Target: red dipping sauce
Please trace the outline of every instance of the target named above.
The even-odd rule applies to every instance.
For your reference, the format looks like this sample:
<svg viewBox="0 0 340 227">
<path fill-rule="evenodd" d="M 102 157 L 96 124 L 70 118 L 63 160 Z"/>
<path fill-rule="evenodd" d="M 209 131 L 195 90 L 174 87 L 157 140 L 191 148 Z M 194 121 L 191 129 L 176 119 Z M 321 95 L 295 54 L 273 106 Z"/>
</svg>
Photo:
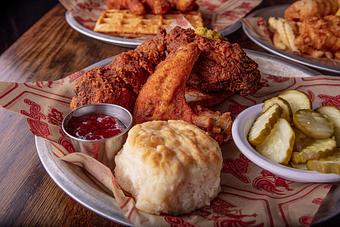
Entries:
<svg viewBox="0 0 340 227">
<path fill-rule="evenodd" d="M 106 138 L 115 136 L 121 133 L 125 128 L 125 126 L 119 120 L 112 116 L 106 115 L 104 114 L 92 113 L 88 114 L 78 117 L 73 117 L 69 120 L 67 128 L 68 133 L 77 138 L 87 140 L 98 140 Z"/>
</svg>

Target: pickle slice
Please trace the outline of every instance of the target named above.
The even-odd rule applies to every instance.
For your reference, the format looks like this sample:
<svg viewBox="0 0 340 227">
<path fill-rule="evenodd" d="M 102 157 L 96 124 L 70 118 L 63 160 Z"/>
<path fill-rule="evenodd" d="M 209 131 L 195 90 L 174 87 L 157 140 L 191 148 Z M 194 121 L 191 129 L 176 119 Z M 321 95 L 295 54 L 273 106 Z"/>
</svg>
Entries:
<svg viewBox="0 0 340 227">
<path fill-rule="evenodd" d="M 302 132 L 298 129 L 294 128 L 295 136 L 294 152 L 295 151 L 300 151 L 309 145 L 311 145 L 314 141 L 314 139 L 310 137 L 309 137 Z"/>
<path fill-rule="evenodd" d="M 299 152 L 293 152 L 292 157 L 292 162 L 295 164 L 306 163 L 308 160 L 317 159 L 323 158 L 333 154 L 335 152 L 336 144 L 335 140 L 331 138 L 327 138 L 329 139 L 322 139 L 316 140 L 310 145 L 304 148 L 304 149 Z"/>
<path fill-rule="evenodd" d="M 272 98 L 265 100 L 263 106 L 263 111 L 267 110 L 268 108 L 274 104 L 278 104 L 281 107 L 282 111 L 281 117 L 285 118 L 287 121 L 291 122 L 292 116 L 292 111 L 290 106 L 288 102 L 285 100 L 279 97 L 272 97 Z"/>
<path fill-rule="evenodd" d="M 287 165 L 291 157 L 292 152 L 294 144 L 295 136 L 294 132 L 290 125 L 288 121 L 281 117 L 277 122 L 272 129 L 270 133 L 266 138 L 261 144 L 256 146 L 256 150 L 263 155 L 268 158 L 275 162 Z"/>
<path fill-rule="evenodd" d="M 323 139 L 328 138 L 332 136 L 334 132 L 334 127 L 332 123 L 328 119 L 324 117 L 319 113 L 311 110 L 306 109 L 302 109 L 300 110 L 299 110 L 293 114 L 293 121 L 295 126 L 305 134 L 310 137 L 317 139 Z"/>
<path fill-rule="evenodd" d="M 289 164 L 294 168 L 298 169 L 307 170 L 307 165 L 305 164 L 295 164 L 292 162 Z"/>
<path fill-rule="evenodd" d="M 328 118 L 333 124 L 334 126 L 334 133 L 337 144 L 337 147 L 340 147 L 340 110 L 333 106 L 325 106 L 318 108 L 317 111 Z"/>
<path fill-rule="evenodd" d="M 312 109 L 312 105 L 311 102 L 306 94 L 300 91 L 296 90 L 287 90 L 279 94 L 279 97 L 283 98 L 285 100 L 289 103 L 293 114 L 300 109 Z"/>
<path fill-rule="evenodd" d="M 323 173 L 331 173 L 340 174 L 340 152 L 336 152 L 335 154 L 319 160 L 309 160 L 306 165 L 308 170 L 312 170 L 317 171 Z"/>
<path fill-rule="evenodd" d="M 254 122 L 250 130 L 248 135 L 248 139 L 251 144 L 255 146 L 263 142 L 268 134 L 269 134 L 273 126 L 277 121 L 281 115 L 282 111 L 279 105 L 275 104 L 268 109 L 259 116 Z"/>
</svg>

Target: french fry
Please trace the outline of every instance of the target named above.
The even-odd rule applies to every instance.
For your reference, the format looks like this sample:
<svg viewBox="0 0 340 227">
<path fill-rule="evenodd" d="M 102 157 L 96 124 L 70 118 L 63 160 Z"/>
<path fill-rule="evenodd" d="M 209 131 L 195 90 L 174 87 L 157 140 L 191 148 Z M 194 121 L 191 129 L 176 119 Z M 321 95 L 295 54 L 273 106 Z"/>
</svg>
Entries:
<svg viewBox="0 0 340 227">
<path fill-rule="evenodd" d="M 276 48 L 283 50 L 287 50 L 287 48 L 283 42 L 282 41 L 280 36 L 278 32 L 275 32 L 273 36 L 273 43 Z"/>
</svg>

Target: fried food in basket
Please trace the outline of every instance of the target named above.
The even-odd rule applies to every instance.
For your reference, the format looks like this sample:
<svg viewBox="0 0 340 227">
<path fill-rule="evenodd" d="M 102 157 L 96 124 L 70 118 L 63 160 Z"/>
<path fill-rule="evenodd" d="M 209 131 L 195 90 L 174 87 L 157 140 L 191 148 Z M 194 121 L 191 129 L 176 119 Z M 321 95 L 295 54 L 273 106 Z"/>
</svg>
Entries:
<svg viewBox="0 0 340 227">
<path fill-rule="evenodd" d="M 119 9 L 117 10 L 126 9 L 136 15 L 142 15 L 147 13 L 148 9 L 150 9 L 152 14 L 159 15 L 163 15 L 169 13 L 173 9 L 177 10 L 181 12 L 187 12 L 192 10 L 197 7 L 196 0 L 106 0 L 106 4 L 109 9 Z"/>
<path fill-rule="evenodd" d="M 248 57 L 239 45 L 230 43 L 224 40 L 212 40 L 196 35 L 194 30 L 189 29 L 185 30 L 177 27 L 167 34 L 163 29 L 160 34 L 145 42 L 134 50 L 122 53 L 116 56 L 111 64 L 87 72 L 76 81 L 75 94 L 71 103 L 71 109 L 87 104 L 102 103 L 115 103 L 127 108 L 132 112 L 134 108 L 141 116 L 135 118 L 141 122 L 153 116 L 154 108 L 165 108 L 168 110 L 157 116 L 162 116 L 168 119 L 180 119 L 189 121 L 210 133 L 219 142 L 227 140 L 230 135 L 231 119 L 229 113 L 214 112 L 204 108 L 221 103 L 227 97 L 236 93 L 243 95 L 251 94 L 260 88 L 260 73 L 255 62 Z M 187 53 L 176 53 L 180 46 L 187 46 Z M 168 78 L 168 81 L 156 82 L 151 78 Z M 135 103 L 137 96 L 140 101 L 149 103 L 142 106 Z M 169 57 L 163 63 L 166 53 L 170 53 Z M 139 96 L 141 88 L 144 95 Z M 191 66 L 195 69 L 191 73 Z M 171 68 L 171 72 L 164 70 Z M 157 65 L 157 73 L 154 71 Z M 161 107 L 158 103 L 164 103 Z"/>
<path fill-rule="evenodd" d="M 187 103 L 185 99 L 185 90 L 186 82 L 190 75 L 192 69 L 199 56 L 200 51 L 196 43 L 189 43 L 179 48 L 175 51 L 169 54 L 167 58 L 162 62 L 158 66 L 154 73 L 149 78 L 141 90 L 136 101 L 134 112 L 134 119 L 135 123 L 141 123 L 153 120 L 183 120 L 194 124 L 204 129 L 214 138 L 220 143 L 229 139 L 232 121 L 231 118 L 230 113 L 221 113 L 204 110 L 197 108 L 191 108 Z"/>
<path fill-rule="evenodd" d="M 286 10 L 284 16 L 285 19 L 295 21 L 303 21 L 308 18 L 313 17 L 323 17 L 329 15 L 335 15 L 337 11 L 340 7 L 340 0 L 299 0 L 290 5 Z"/>
<path fill-rule="evenodd" d="M 150 14 L 140 15 L 135 15 L 131 13 L 127 10 L 105 10 L 101 15 L 97 21 L 95 25 L 94 31 L 104 33 L 125 37 L 140 37 L 150 35 L 155 35 L 160 32 L 161 29 L 166 28 L 172 23 L 174 22 L 176 18 L 183 15 L 194 27 L 199 27 L 203 26 L 203 21 L 202 16 L 200 12 L 190 12 L 183 14 L 178 12 L 174 12 L 164 15 L 154 15 Z"/>
<path fill-rule="evenodd" d="M 314 57 L 323 57 L 340 59 L 340 16 L 329 15 L 322 18 L 312 17 L 314 18 L 309 18 L 302 22 L 299 28 L 299 34 L 296 38 L 295 44 L 301 52 L 308 54 Z"/>
<path fill-rule="evenodd" d="M 274 18 L 272 17 L 268 20 L 270 27 L 274 32 L 273 39 L 273 43 L 276 48 L 307 54 L 313 57 L 318 58 L 325 57 L 331 59 L 340 59 L 340 17 L 331 15 L 321 18 L 313 17 L 297 23 L 280 18 Z"/>
</svg>

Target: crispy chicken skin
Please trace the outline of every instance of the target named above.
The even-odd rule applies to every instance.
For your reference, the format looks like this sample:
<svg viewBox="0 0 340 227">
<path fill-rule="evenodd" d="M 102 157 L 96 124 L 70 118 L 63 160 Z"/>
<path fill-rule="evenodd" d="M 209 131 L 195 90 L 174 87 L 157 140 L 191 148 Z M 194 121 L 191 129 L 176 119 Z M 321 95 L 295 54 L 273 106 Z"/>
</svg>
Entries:
<svg viewBox="0 0 340 227">
<path fill-rule="evenodd" d="M 106 0 L 106 4 L 109 9 L 129 9 L 133 14 L 140 15 L 146 14 L 148 8 L 149 9 L 150 9 L 153 14 L 160 14 L 162 15 L 167 13 L 173 9 L 173 8 L 179 10 L 177 11 L 185 12 L 190 11 L 196 8 L 197 8 L 196 0 Z"/>
<path fill-rule="evenodd" d="M 138 0 L 106 0 L 106 4 L 109 9 L 129 9 L 133 14 L 138 15 L 142 15 L 146 13 L 146 10 L 144 5 L 142 1 Z"/>
<path fill-rule="evenodd" d="M 340 59 L 340 17 L 331 15 L 321 18 L 315 17 L 309 18 L 302 22 L 299 28 L 299 35 L 296 39 L 295 43 L 301 52 L 309 54 L 313 56 L 319 52 L 317 51 L 328 51 L 335 54 L 335 58 Z"/>
<path fill-rule="evenodd" d="M 162 62 L 158 65 L 154 73 L 149 78 L 139 94 L 135 104 L 134 117 L 135 123 L 140 123 L 151 120 L 157 120 L 180 119 L 191 122 L 193 113 L 192 109 L 187 104 L 184 96 L 185 86 L 187 80 L 200 52 L 196 44 L 192 43 L 185 46 L 172 53 Z"/>
<path fill-rule="evenodd" d="M 249 59 L 238 45 L 234 45 L 224 41 L 209 40 L 198 36 L 191 30 L 177 28 L 168 34 L 163 31 L 156 37 L 145 42 L 134 50 L 122 53 L 116 56 L 110 65 L 91 70 L 76 81 L 75 94 L 71 103 L 71 109 L 87 104 L 102 103 L 112 103 L 120 105 L 134 112 L 136 123 L 154 119 L 181 119 L 192 123 L 202 128 L 220 142 L 227 140 L 230 136 L 231 118 L 229 113 L 214 112 L 197 105 L 202 103 L 205 107 L 219 104 L 227 97 L 237 92 L 245 95 L 255 91 L 259 88 L 260 76 L 256 63 Z M 166 51 L 170 52 L 165 61 Z"/>
<path fill-rule="evenodd" d="M 226 41 L 220 40 L 211 40 L 207 38 L 196 35 L 194 31 L 190 29 L 184 29 L 177 27 L 166 36 L 167 51 L 171 52 L 175 51 L 180 46 L 187 43 L 196 42 L 202 53 L 194 67 L 192 75 L 187 84 L 188 86 L 197 88 L 200 90 L 211 92 L 219 92 L 236 93 L 238 92 L 242 95 L 247 95 L 255 92 L 260 86 L 260 73 L 255 62 L 247 56 L 238 44 L 232 44 Z"/>
<path fill-rule="evenodd" d="M 75 90 L 76 96 L 72 100 L 70 105 L 72 109 L 88 104 L 105 103 L 113 103 L 124 107 L 130 110 L 133 110 L 135 100 L 137 96 L 133 91 L 130 86 L 125 83 L 121 78 L 112 76 L 112 70 L 110 66 L 106 67 L 96 68 L 85 73 L 80 79 L 76 86 Z"/>
<path fill-rule="evenodd" d="M 203 109 L 199 106 L 192 108 L 188 105 L 185 99 L 185 92 L 186 82 L 196 61 L 199 57 L 200 51 L 197 44 L 193 43 L 189 43 L 184 45 L 171 53 L 168 56 L 165 60 L 158 65 L 155 71 L 149 78 L 140 92 L 136 101 L 134 112 L 134 119 L 135 123 L 141 123 L 152 120 L 168 120 L 172 119 L 183 120 L 190 122 L 204 129 L 220 143 L 229 139 L 232 120 L 229 113 L 225 113 L 223 114 Z"/>
<path fill-rule="evenodd" d="M 76 82 L 75 91 L 75 95 L 72 100 L 70 106 L 73 109 L 86 104 L 105 103 L 112 103 L 120 105 L 132 111 L 134 106 L 135 100 L 140 90 L 149 76 L 154 70 L 157 64 L 165 58 L 165 47 L 163 38 L 160 36 L 145 42 L 134 50 L 122 53 L 116 56 L 110 65 L 103 67 L 93 69 L 83 74 L 81 78 Z"/>
<path fill-rule="evenodd" d="M 295 21 L 303 21 L 308 18 L 311 17 L 323 17 L 329 15 L 335 15 L 335 14 L 340 6 L 340 0 L 298 0 L 289 6 L 285 11 L 284 15 L 285 19 Z"/>
<path fill-rule="evenodd" d="M 152 11 L 153 14 L 161 14 L 161 15 L 165 14 L 170 10 L 172 6 L 170 2 L 167 0 L 145 0 L 146 3 Z"/>
</svg>

